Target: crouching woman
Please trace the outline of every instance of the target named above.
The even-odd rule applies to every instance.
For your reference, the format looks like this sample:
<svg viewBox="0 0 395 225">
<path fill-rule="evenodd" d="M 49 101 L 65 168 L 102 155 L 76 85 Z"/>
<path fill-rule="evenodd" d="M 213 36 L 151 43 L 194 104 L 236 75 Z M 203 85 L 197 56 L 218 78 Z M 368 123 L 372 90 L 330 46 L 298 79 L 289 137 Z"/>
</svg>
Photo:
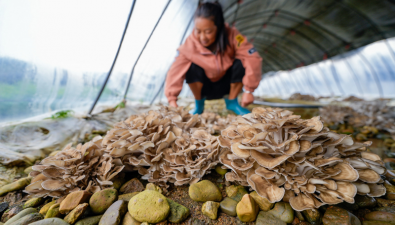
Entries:
<svg viewBox="0 0 395 225">
<path fill-rule="evenodd" d="M 185 79 L 195 98 L 195 108 L 190 111 L 191 114 L 201 114 L 204 109 L 204 100 L 208 100 L 224 98 L 227 109 L 232 111 L 239 115 L 243 115 L 250 112 L 245 107 L 254 101 L 253 91 L 257 88 L 261 79 L 261 58 L 253 46 L 247 41 L 246 37 L 242 35 L 234 28 L 230 27 L 225 23 L 221 6 L 216 3 L 205 3 L 200 5 L 195 14 L 194 20 L 195 24 L 192 34 L 186 39 L 185 43 L 178 48 L 179 55 L 176 58 L 169 71 L 166 79 L 165 94 L 171 106 L 177 107 L 177 97 L 181 91 Z M 243 90 L 244 89 L 240 106 L 237 99 L 237 95 Z"/>
</svg>

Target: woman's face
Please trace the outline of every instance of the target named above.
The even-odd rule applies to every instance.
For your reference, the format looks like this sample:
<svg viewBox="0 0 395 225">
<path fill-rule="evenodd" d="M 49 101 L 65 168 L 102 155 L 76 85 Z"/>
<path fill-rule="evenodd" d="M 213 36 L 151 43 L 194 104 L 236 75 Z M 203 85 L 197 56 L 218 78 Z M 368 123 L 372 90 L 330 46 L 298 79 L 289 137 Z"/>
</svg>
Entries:
<svg viewBox="0 0 395 225">
<path fill-rule="evenodd" d="M 197 17 L 195 20 L 195 24 L 194 33 L 195 36 L 204 47 L 208 47 L 214 43 L 216 39 L 217 29 L 217 28 L 212 20 L 205 18 L 201 17 Z"/>
</svg>

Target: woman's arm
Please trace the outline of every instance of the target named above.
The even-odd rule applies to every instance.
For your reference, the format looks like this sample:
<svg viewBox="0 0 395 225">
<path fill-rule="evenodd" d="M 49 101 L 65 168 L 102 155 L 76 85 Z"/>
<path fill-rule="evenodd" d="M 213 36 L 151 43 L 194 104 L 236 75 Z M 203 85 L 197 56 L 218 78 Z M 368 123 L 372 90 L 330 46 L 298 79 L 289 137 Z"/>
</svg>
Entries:
<svg viewBox="0 0 395 225">
<path fill-rule="evenodd" d="M 166 78 L 165 87 L 165 94 L 167 98 L 170 105 L 176 107 L 177 107 L 177 103 L 176 103 L 178 95 L 179 95 L 182 89 L 185 78 L 185 75 L 191 65 L 191 61 L 189 61 L 186 57 L 181 54 L 178 55 L 169 70 Z"/>
</svg>

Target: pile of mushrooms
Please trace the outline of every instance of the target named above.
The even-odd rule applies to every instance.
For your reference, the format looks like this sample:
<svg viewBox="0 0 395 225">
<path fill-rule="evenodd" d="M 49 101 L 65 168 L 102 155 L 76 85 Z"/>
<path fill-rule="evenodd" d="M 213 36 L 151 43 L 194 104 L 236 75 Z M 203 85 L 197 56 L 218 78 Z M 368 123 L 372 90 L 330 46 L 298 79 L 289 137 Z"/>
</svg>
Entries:
<svg viewBox="0 0 395 225">
<path fill-rule="evenodd" d="M 310 101 L 314 101 L 318 100 L 313 96 L 311 95 L 307 95 L 306 93 L 306 95 L 298 93 L 295 93 L 289 97 L 289 100 L 297 100 Z"/>
<path fill-rule="evenodd" d="M 233 123 L 235 121 L 236 117 L 235 115 L 229 114 L 225 117 L 222 117 L 215 113 L 209 112 L 205 112 L 200 115 L 202 125 L 212 134 L 218 134 L 229 125 Z"/>
<path fill-rule="evenodd" d="M 376 197 L 384 195 L 386 190 L 380 175 L 385 173 L 384 165 L 379 156 L 373 153 L 367 152 L 367 147 L 372 143 L 354 143 L 350 136 L 330 132 L 328 128 L 324 127 L 318 116 L 304 121 L 290 111 L 280 109 L 264 108 L 254 108 L 252 113 L 237 117 L 236 122 L 223 130 L 218 138 L 219 144 L 222 148 L 219 160 L 226 167 L 232 170 L 225 175 L 226 181 L 237 182 L 245 186 L 249 186 L 262 197 L 267 198 L 270 202 L 289 201 L 293 209 L 297 211 L 316 208 L 326 204 L 335 204 L 345 201 L 349 203 L 354 203 L 354 196 L 358 194 Z"/>
<path fill-rule="evenodd" d="M 349 106 L 345 107 L 340 106 L 332 105 L 327 106 L 320 109 L 320 113 L 321 117 L 325 123 L 337 125 L 341 123 L 347 123 L 352 126 L 356 127 L 371 126 L 381 130 L 385 130 L 392 134 L 395 138 L 395 107 L 388 106 L 388 101 L 378 100 L 373 101 L 361 101 L 355 102 Z"/>
<path fill-rule="evenodd" d="M 30 174 L 33 177 L 30 185 L 25 188 L 25 192 L 38 197 L 61 197 L 71 192 L 78 191 L 84 189 L 88 191 L 95 192 L 113 185 L 112 179 L 122 171 L 124 167 L 120 161 L 114 160 L 110 155 L 105 154 L 101 144 L 102 140 L 101 137 L 96 137 L 91 141 L 83 145 L 79 144 L 74 148 L 69 144 L 61 151 L 54 156 L 50 156 L 42 160 L 39 165 L 34 165 Z"/>
</svg>

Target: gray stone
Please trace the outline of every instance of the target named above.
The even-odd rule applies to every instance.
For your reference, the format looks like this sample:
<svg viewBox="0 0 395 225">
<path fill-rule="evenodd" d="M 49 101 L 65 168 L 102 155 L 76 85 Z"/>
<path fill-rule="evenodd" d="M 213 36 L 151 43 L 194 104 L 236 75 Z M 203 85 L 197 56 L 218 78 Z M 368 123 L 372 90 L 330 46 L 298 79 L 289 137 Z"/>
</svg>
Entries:
<svg viewBox="0 0 395 225">
<path fill-rule="evenodd" d="M 8 225 L 13 223 L 14 222 L 27 215 L 33 213 L 37 213 L 37 210 L 33 208 L 28 208 L 26 209 L 25 209 L 20 212 L 16 215 L 14 216 L 5 223 L 4 225 Z"/>
<path fill-rule="evenodd" d="M 42 220 L 29 224 L 32 225 L 70 225 L 70 224 L 59 218 L 48 218 L 43 220 Z"/>
<path fill-rule="evenodd" d="M 97 225 L 99 222 L 103 215 L 99 215 L 97 216 L 96 216 L 85 218 L 81 220 L 80 220 L 74 225 Z"/>
<path fill-rule="evenodd" d="M 226 197 L 222 202 L 221 200 L 220 207 L 221 211 L 229 215 L 230 216 L 237 216 L 236 209 L 236 207 L 238 202 L 228 197 Z"/>
<path fill-rule="evenodd" d="M 274 216 L 274 215 L 268 212 L 261 211 L 258 215 L 256 222 L 256 225 L 286 225 L 286 223 L 278 218 Z"/>
<path fill-rule="evenodd" d="M 12 223 L 11 225 L 27 225 L 32 223 L 43 219 L 43 218 L 42 214 L 38 213 L 32 213 L 27 215 L 26 215 L 23 217 Z"/>
<path fill-rule="evenodd" d="M 294 211 L 290 205 L 289 203 L 283 202 L 277 202 L 272 210 L 268 211 L 268 212 L 272 214 L 276 217 L 287 223 L 292 223 L 292 222 L 294 219 Z"/>
<path fill-rule="evenodd" d="M 4 202 L 0 203 L 0 218 L 5 211 L 6 211 L 9 206 L 9 203 L 7 202 Z"/>
<path fill-rule="evenodd" d="M 127 211 L 127 204 L 126 202 L 122 200 L 117 200 L 119 201 L 114 202 L 106 211 L 103 216 L 100 220 L 99 225 L 116 225 L 120 224 L 124 215 Z"/>
</svg>

